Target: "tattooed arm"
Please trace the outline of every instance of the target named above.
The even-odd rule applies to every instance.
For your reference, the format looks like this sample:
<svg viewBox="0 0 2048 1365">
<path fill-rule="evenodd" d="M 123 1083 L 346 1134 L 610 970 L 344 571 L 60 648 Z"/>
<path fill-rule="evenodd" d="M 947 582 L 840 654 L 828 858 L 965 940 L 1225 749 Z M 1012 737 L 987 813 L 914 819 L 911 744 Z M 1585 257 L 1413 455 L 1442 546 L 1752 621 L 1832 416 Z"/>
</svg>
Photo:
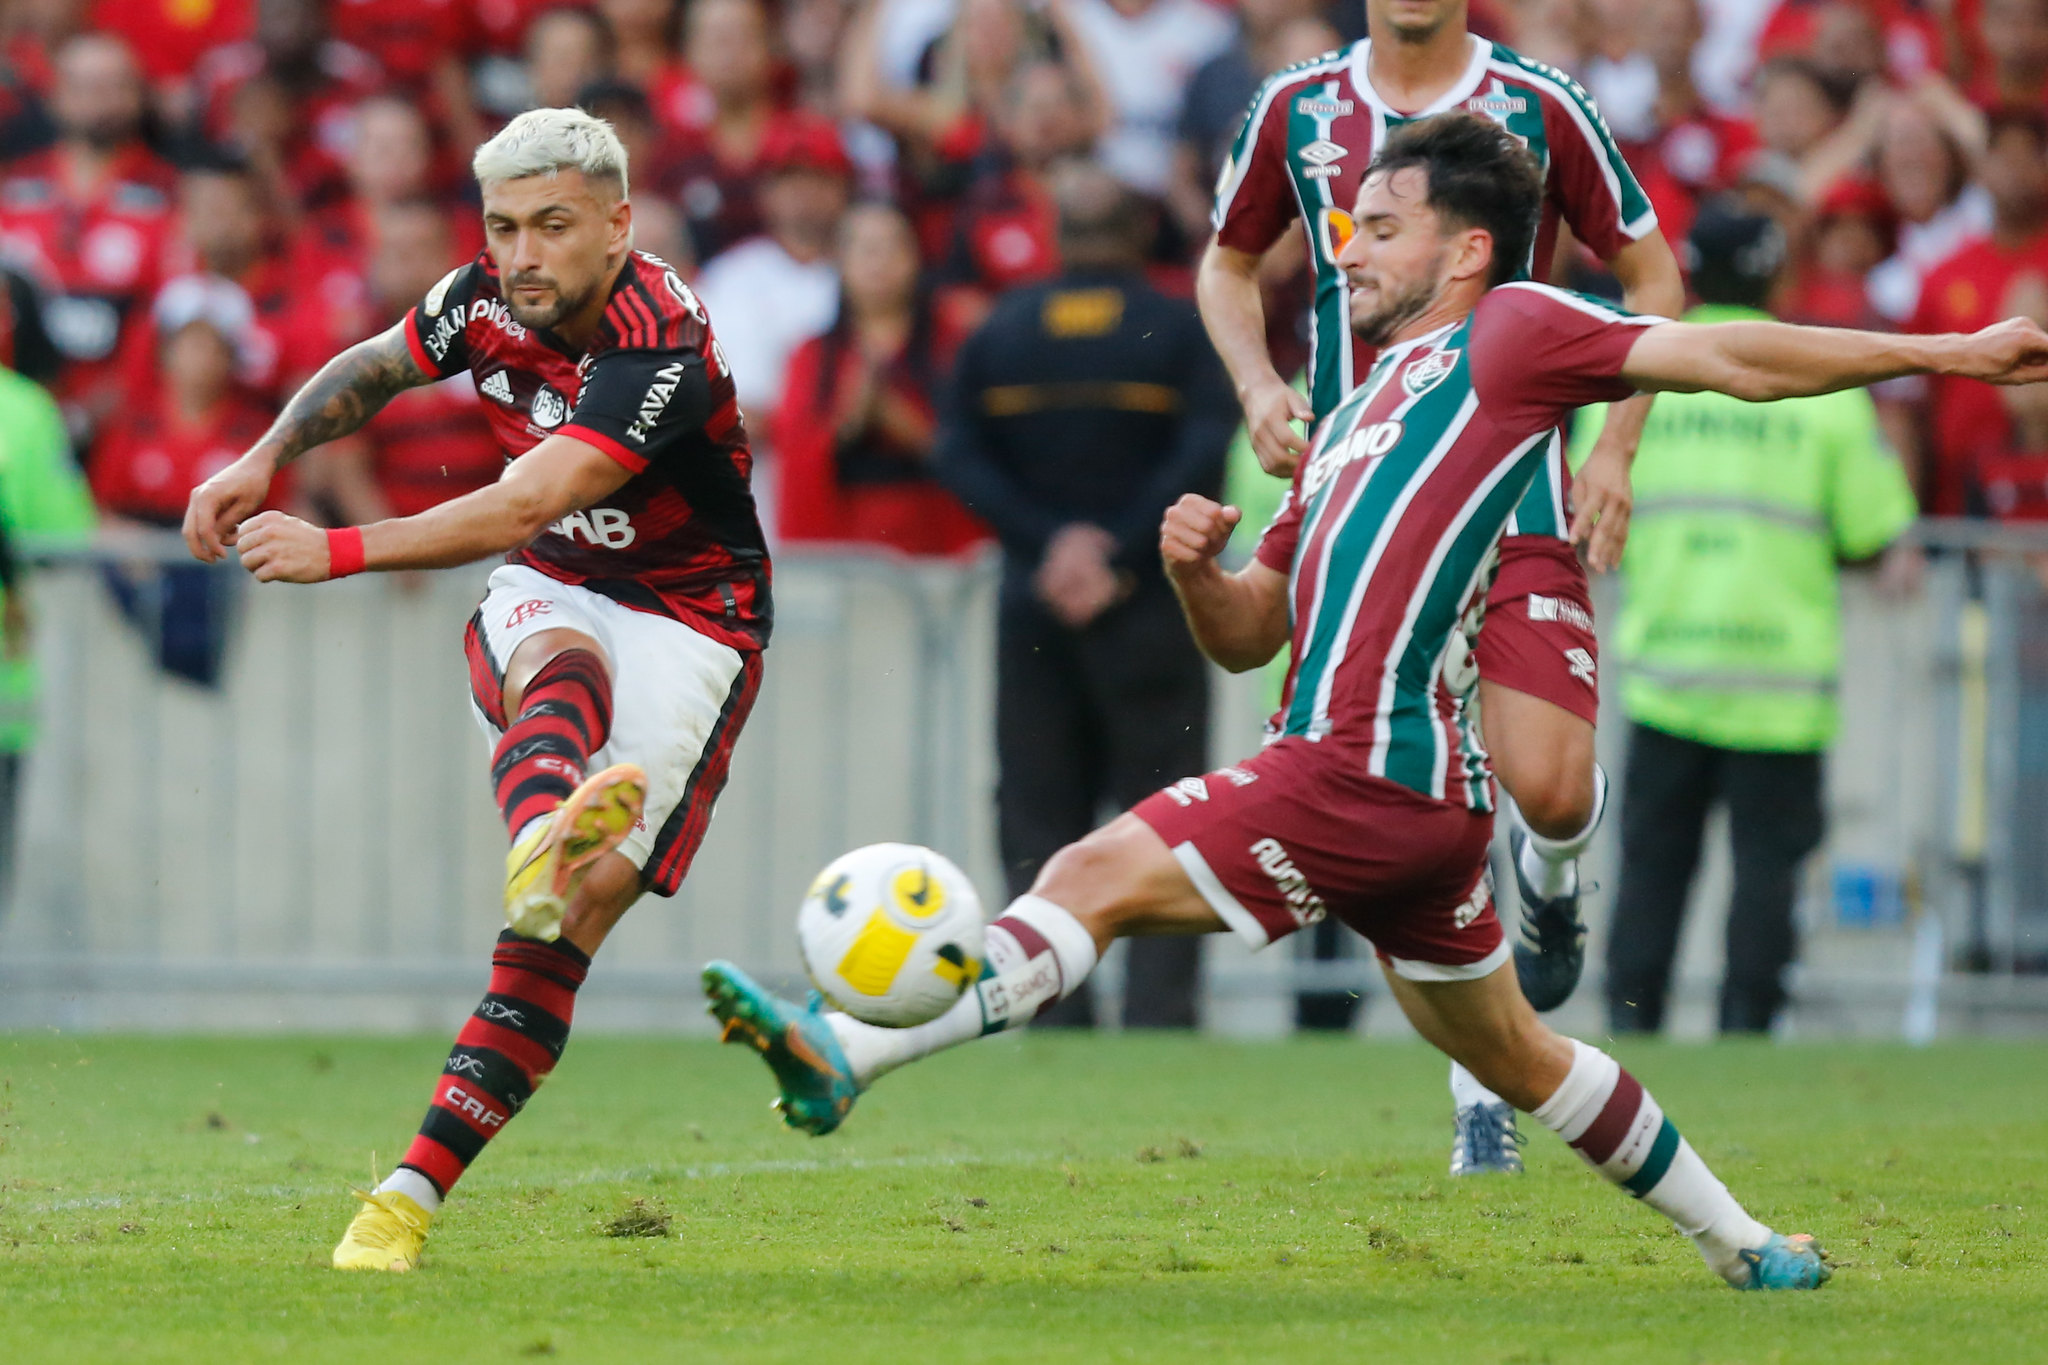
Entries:
<svg viewBox="0 0 2048 1365">
<path fill-rule="evenodd" d="M 217 562 L 236 541 L 238 526 L 260 508 L 277 471 L 312 448 L 357 431 L 400 391 L 432 382 L 438 377 L 425 371 L 412 356 L 402 323 L 355 345 L 332 359 L 296 393 L 267 433 L 235 463 L 201 484 L 191 495 L 183 531 L 190 553 L 203 562 Z"/>
</svg>

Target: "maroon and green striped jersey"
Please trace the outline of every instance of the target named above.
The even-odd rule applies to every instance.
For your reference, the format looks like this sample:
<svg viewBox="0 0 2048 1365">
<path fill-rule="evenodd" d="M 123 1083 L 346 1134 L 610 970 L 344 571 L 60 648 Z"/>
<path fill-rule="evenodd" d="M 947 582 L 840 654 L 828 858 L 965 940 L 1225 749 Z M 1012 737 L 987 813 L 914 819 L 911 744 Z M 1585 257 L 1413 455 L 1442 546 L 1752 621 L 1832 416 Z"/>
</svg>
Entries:
<svg viewBox="0 0 2048 1365">
<path fill-rule="evenodd" d="M 1560 221 L 1604 260 L 1655 229 L 1656 216 L 1589 96 L 1570 76 L 1473 35 L 1469 63 L 1460 80 L 1431 106 L 1410 112 L 1397 111 L 1378 95 L 1369 80 L 1370 39 L 1281 71 L 1261 87 L 1221 174 L 1213 216 L 1219 243 L 1248 253 L 1263 254 L 1297 220 L 1304 222 L 1314 277 L 1309 396 L 1318 421 L 1330 414 L 1373 368 L 1373 352 L 1355 341 L 1347 317 L 1348 284 L 1336 263 L 1330 213 L 1351 210 L 1361 176 L 1391 130 L 1416 119 L 1460 108 L 1491 118 L 1528 145 L 1544 170 L 1546 191 L 1532 263 L 1550 261 Z M 1568 483 L 1561 460 L 1532 485 L 1527 501 L 1510 520 L 1509 534 L 1563 535 L 1568 528 L 1564 499 Z"/>
<path fill-rule="evenodd" d="M 1260 562 L 1289 575 L 1293 673 L 1268 733 L 1343 745 L 1361 754 L 1369 772 L 1436 799 L 1491 810 L 1490 773 L 1467 706 L 1476 677 L 1471 658 L 1499 539 L 1530 486 L 1560 455 L 1558 422 L 1572 407 L 1627 397 L 1621 369 L 1642 329 L 1663 319 L 1631 316 L 1579 295 L 1524 281 L 1491 290 L 1467 319 L 1382 350 L 1368 376 L 1322 424 L 1257 552 Z"/>
</svg>

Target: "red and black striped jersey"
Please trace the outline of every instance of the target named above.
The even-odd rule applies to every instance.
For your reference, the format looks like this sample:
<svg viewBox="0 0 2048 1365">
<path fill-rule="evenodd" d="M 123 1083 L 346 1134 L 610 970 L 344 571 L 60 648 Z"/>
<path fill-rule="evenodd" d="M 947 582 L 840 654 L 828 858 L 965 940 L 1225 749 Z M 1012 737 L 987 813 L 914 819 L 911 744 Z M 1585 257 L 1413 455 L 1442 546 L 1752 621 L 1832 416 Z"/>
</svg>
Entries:
<svg viewBox="0 0 2048 1365">
<path fill-rule="evenodd" d="M 605 505 L 572 513 L 508 558 L 564 582 L 581 585 L 631 607 L 684 621 L 714 639 L 745 651 L 765 647 L 771 623 L 770 562 L 750 486 L 752 458 L 734 384 L 702 303 L 669 266 L 651 253 L 635 252 L 618 275 L 597 336 L 584 350 L 514 320 L 502 296 L 497 269 L 486 253 L 443 278 L 405 318 L 406 338 L 419 365 L 438 377 L 469 370 L 508 461 L 557 433 L 594 445 L 633 473 Z"/>
</svg>

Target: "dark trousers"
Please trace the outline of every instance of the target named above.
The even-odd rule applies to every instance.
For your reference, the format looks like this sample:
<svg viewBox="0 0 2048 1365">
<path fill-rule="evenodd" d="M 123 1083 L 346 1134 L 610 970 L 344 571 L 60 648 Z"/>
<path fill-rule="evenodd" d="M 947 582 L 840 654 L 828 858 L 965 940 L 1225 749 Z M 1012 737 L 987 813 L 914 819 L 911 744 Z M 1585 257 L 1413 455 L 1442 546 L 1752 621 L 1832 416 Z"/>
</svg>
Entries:
<svg viewBox="0 0 2048 1365">
<path fill-rule="evenodd" d="M 998 801 L 1001 846 L 1010 896 L 1024 894 L 1049 856 L 1096 828 L 1106 807 L 1127 808 L 1158 788 L 1207 769 L 1209 692 L 1206 664 L 1195 647 L 1172 594 L 1162 583 L 1151 583 L 1080 631 L 1067 630 L 1034 602 L 1008 593 L 999 619 L 996 723 L 1000 771 Z M 1134 938 L 1129 951 L 1123 1023 L 1128 1027 L 1193 1027 L 1201 940 L 1192 937 Z M 1087 1026 L 1094 1022 L 1092 991 L 1087 986 L 1041 1018 L 1041 1023 Z"/>
<path fill-rule="evenodd" d="M 1607 986 L 1610 1026 L 1615 1033 L 1660 1030 L 1691 883 L 1698 865 L 1706 816 L 1717 801 L 1728 808 L 1734 876 L 1726 933 L 1726 970 L 1720 998 L 1720 1029 L 1725 1032 L 1767 1031 L 1785 1000 L 1783 979 L 1797 948 L 1793 912 L 1800 866 L 1823 838 L 1822 754 L 1740 751 L 1714 747 L 1634 724 L 1621 797 L 1622 863 L 1607 951 Z"/>
</svg>

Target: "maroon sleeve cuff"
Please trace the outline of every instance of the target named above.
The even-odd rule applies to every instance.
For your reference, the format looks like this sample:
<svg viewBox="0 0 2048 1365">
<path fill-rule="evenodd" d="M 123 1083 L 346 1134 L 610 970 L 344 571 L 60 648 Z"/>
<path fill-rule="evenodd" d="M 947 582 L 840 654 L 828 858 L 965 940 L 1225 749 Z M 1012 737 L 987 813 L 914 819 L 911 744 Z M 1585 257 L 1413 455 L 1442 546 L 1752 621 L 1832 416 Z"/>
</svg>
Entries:
<svg viewBox="0 0 2048 1365">
<path fill-rule="evenodd" d="M 629 450 L 613 437 L 580 424 L 571 423 L 558 428 L 555 434 L 567 436 L 595 447 L 633 474 L 639 474 L 647 469 L 649 462 L 646 458 Z"/>
</svg>

